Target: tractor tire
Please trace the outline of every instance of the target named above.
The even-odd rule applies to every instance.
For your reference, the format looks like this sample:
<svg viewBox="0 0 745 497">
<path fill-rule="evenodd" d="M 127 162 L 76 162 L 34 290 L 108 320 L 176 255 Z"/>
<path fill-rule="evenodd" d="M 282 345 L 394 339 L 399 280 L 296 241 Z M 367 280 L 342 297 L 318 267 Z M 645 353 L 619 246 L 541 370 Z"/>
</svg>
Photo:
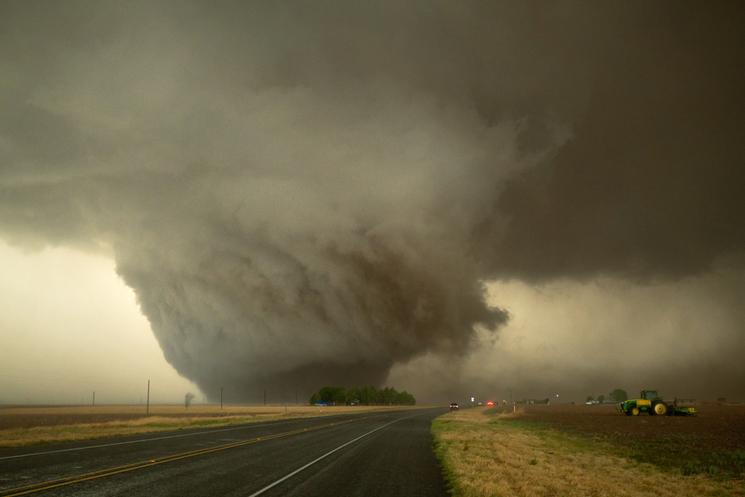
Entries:
<svg viewBox="0 0 745 497">
<path fill-rule="evenodd" d="M 659 402 L 655 404 L 654 404 L 653 408 L 651 412 L 652 413 L 657 414 L 655 415 L 663 416 L 668 414 L 668 409 L 667 405 L 663 402 Z"/>
<path fill-rule="evenodd" d="M 640 409 L 637 407 L 633 407 L 631 410 L 631 415 L 636 416 L 638 416 L 640 413 Z"/>
</svg>

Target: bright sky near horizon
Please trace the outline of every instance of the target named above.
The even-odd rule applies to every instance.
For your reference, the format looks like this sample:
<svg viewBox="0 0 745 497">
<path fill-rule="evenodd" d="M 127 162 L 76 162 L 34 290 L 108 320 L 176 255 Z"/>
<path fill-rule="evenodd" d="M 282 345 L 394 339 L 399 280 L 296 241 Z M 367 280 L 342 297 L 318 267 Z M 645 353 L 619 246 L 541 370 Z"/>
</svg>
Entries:
<svg viewBox="0 0 745 497">
<path fill-rule="evenodd" d="M 0 240 L 0 264 L 3 276 L 0 283 L 0 404 L 53 403 L 70 404 L 90 402 L 94 390 L 97 403 L 137 403 L 145 400 L 148 377 L 151 379 L 151 402 L 181 402 L 187 390 L 197 394 L 197 400 L 203 400 L 197 386 L 182 377 L 167 363 L 146 319 L 141 313 L 134 293 L 116 274 L 114 262 L 108 258 L 67 248 L 46 248 L 38 252 L 27 252 L 11 246 Z"/>
</svg>

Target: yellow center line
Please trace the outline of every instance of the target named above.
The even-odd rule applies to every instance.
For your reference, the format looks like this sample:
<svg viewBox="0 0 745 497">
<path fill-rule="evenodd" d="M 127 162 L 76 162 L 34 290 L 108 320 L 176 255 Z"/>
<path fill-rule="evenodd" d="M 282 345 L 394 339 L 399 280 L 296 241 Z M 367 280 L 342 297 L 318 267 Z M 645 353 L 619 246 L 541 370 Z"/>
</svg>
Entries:
<svg viewBox="0 0 745 497">
<path fill-rule="evenodd" d="M 88 481 L 146 468 L 162 464 L 226 450 L 238 447 L 250 445 L 265 441 L 277 439 L 341 425 L 369 418 L 370 416 L 330 423 L 313 427 L 308 427 L 280 433 L 261 436 L 242 441 L 234 442 L 214 447 L 178 453 L 163 457 L 104 469 L 79 475 L 26 485 L 3 491 L 4 497 L 14 497 L 21 496 Z"/>
</svg>

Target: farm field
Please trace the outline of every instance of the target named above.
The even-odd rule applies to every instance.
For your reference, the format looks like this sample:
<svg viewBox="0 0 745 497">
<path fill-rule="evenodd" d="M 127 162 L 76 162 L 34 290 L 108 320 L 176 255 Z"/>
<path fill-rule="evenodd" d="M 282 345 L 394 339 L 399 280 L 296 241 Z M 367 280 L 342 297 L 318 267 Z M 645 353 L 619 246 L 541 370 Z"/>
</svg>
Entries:
<svg viewBox="0 0 745 497">
<path fill-rule="evenodd" d="M 745 496 L 744 463 L 745 407 L 703 406 L 698 417 L 627 417 L 617 413 L 613 406 L 524 406 L 514 414 L 492 409 L 473 408 L 447 414 L 435 420 L 433 427 L 437 453 L 446 471 L 455 496 L 564 496 L 573 497 L 601 495 L 634 497 L 653 494 L 658 497 L 687 495 L 716 496 Z"/>
<path fill-rule="evenodd" d="M 519 421 L 552 428 L 599 442 L 610 443 L 626 456 L 638 461 L 651 463 L 661 467 L 678 471 L 684 474 L 704 473 L 717 477 L 742 477 L 745 473 L 745 406 L 709 405 L 698 406 L 698 415 L 693 417 L 681 416 L 656 416 L 642 415 L 637 417 L 620 415 L 612 405 L 576 406 L 569 405 L 549 406 L 527 406 Z"/>
<path fill-rule="evenodd" d="M 41 443 L 69 441 L 103 437 L 179 429 L 199 428 L 284 419 L 391 410 L 413 409 L 417 407 L 391 406 L 335 406 L 321 407 L 305 405 L 284 406 L 280 405 L 257 406 L 251 405 L 227 405 L 222 409 L 217 405 L 196 405 L 186 408 L 182 405 L 150 405 L 150 416 L 145 415 L 145 405 L 57 406 L 0 406 L 0 447 L 13 447 Z"/>
</svg>

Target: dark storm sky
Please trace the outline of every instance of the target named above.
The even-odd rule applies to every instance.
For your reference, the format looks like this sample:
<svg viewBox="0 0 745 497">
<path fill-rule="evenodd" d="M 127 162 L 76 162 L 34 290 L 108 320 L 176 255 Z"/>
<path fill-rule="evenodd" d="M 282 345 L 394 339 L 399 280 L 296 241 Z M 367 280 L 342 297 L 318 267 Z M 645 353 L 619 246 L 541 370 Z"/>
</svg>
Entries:
<svg viewBox="0 0 745 497">
<path fill-rule="evenodd" d="M 490 391 L 511 387 L 535 394 L 559 388 L 574 392 L 646 381 L 704 396 L 712 382 L 729 395 L 745 391 L 743 321 L 745 227 L 743 6 L 738 2 L 117 2 L 3 2 L 0 11 L 0 238 L 30 251 L 52 244 L 103 253 L 115 260 L 118 273 L 135 292 L 169 363 L 207 392 L 225 384 L 249 401 L 267 385 L 313 390 L 324 383 L 395 383 L 434 398 L 469 388 Z"/>
</svg>

